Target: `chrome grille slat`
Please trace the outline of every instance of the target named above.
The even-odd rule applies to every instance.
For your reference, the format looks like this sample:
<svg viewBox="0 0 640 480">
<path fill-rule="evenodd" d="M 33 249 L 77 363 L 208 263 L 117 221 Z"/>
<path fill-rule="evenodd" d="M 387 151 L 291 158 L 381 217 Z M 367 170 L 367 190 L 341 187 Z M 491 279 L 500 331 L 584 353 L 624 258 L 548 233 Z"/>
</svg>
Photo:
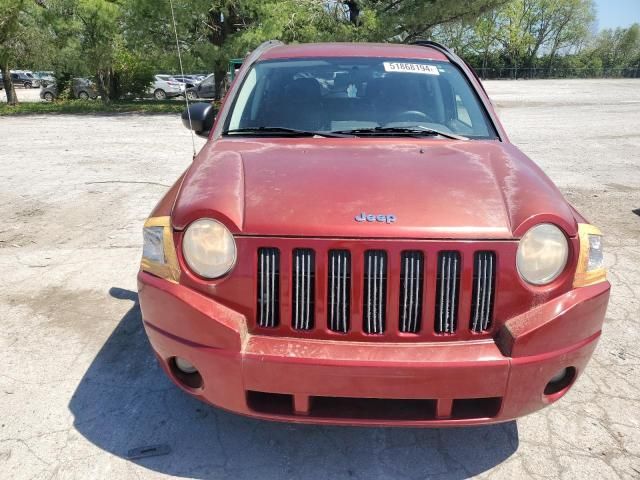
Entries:
<svg viewBox="0 0 640 480">
<path fill-rule="evenodd" d="M 402 290 L 404 290 L 404 308 L 401 316 L 402 318 L 402 331 L 406 331 L 407 311 L 407 294 L 408 290 L 407 286 L 408 282 L 408 270 L 409 259 L 407 255 L 404 264 L 405 269 L 404 278 L 404 288 L 401 287 Z"/>
<path fill-rule="evenodd" d="M 279 250 L 274 248 L 260 248 L 258 252 L 258 310 L 259 314 L 258 321 L 259 326 L 267 328 L 271 328 L 276 327 L 279 323 Z"/>
<path fill-rule="evenodd" d="M 387 271 L 386 252 L 381 250 L 370 250 L 365 253 L 365 263 L 364 282 L 368 285 L 365 292 L 363 309 L 364 315 L 363 328 L 366 334 L 380 334 L 384 333 L 385 327 L 387 298 L 386 300 L 387 284 Z"/>
<path fill-rule="evenodd" d="M 307 310 L 306 321 L 304 325 L 306 330 L 309 330 L 311 327 L 311 320 L 310 316 L 312 311 L 311 306 L 313 302 L 313 295 L 311 287 L 311 283 L 312 279 L 311 274 L 311 251 L 307 256 L 307 270 L 308 274 L 307 281 L 307 301 L 305 302 L 305 306 Z"/>
<path fill-rule="evenodd" d="M 293 272 L 292 276 L 293 284 L 292 299 L 292 325 L 295 330 L 309 330 L 313 328 L 313 318 L 315 310 L 314 294 L 315 290 L 315 255 L 313 251 L 308 249 L 295 249 L 293 252 Z"/>
<path fill-rule="evenodd" d="M 476 333 L 481 333 L 490 330 L 493 312 L 493 294 L 495 290 L 495 253 L 486 251 L 475 252 L 474 265 L 474 290 L 472 296 L 472 316 L 470 324 L 471 330 Z"/>
<path fill-rule="evenodd" d="M 366 331 L 371 333 L 371 309 L 372 311 L 371 304 L 370 300 L 367 303 L 367 316 L 366 314 L 367 322 L 367 327 Z M 368 275 L 367 286 L 367 299 L 371 299 L 371 275 Z M 368 258 L 367 272 L 371 272 L 372 257 Z"/>
<path fill-rule="evenodd" d="M 418 252 L 418 258 L 416 259 L 416 263 L 415 292 L 415 310 L 413 318 L 413 322 L 411 331 L 418 332 L 420 328 L 420 324 L 422 308 L 422 288 L 421 267 L 423 260 L 422 254 Z"/>
<path fill-rule="evenodd" d="M 484 255 L 480 255 L 481 267 L 479 269 L 479 273 L 482 277 L 482 290 L 480 294 L 480 301 L 481 305 L 480 310 L 481 315 L 480 319 L 480 323 L 483 324 L 485 316 L 485 297 L 486 297 L 485 293 L 487 289 L 487 271 L 486 273 L 487 265 L 487 261 Z"/>
<path fill-rule="evenodd" d="M 271 319 L 270 312 L 271 300 L 269 288 L 271 282 L 270 279 L 270 271 L 271 271 L 269 266 L 270 262 L 270 256 L 271 255 L 267 254 L 266 265 L 267 272 L 266 285 L 265 297 L 266 301 L 266 313 L 265 317 L 267 320 L 267 326 L 271 326 Z"/>
<path fill-rule="evenodd" d="M 381 256 L 380 260 L 379 283 L 380 281 L 378 292 L 379 292 L 378 299 L 378 315 L 379 317 L 377 323 L 378 330 L 377 333 L 383 333 L 384 329 L 384 320 L 383 309 L 386 305 L 386 302 L 383 302 L 384 298 L 384 284 L 383 286 L 384 278 L 385 264 L 385 260 L 384 256 Z"/>
<path fill-rule="evenodd" d="M 329 304 L 330 302 L 329 322 L 331 330 L 337 330 L 337 326 L 334 324 L 335 318 L 335 314 L 334 316 L 336 302 L 335 301 L 335 283 L 336 285 L 335 276 L 331 273 L 335 271 L 335 263 L 336 257 L 331 255 L 329 272 L 330 286 L 329 293 L 330 299 Z"/>
<path fill-rule="evenodd" d="M 487 297 L 486 301 L 488 306 L 492 305 L 491 304 L 491 297 L 493 289 L 494 274 L 493 271 L 493 255 L 489 254 L 489 272 L 487 278 L 488 285 L 487 292 Z M 483 330 L 487 330 L 489 326 L 489 323 L 491 319 L 491 312 L 489 308 L 487 310 L 487 315 L 485 316 L 485 320 L 483 324 Z"/>
<path fill-rule="evenodd" d="M 420 329 L 422 310 L 422 286 L 423 280 L 421 275 L 424 258 L 422 252 L 416 251 L 404 251 L 401 256 L 401 272 L 400 295 L 403 300 L 401 305 L 400 316 L 401 320 L 400 327 L 400 331 L 406 333 L 417 333 Z"/>
<path fill-rule="evenodd" d="M 328 309 L 328 325 L 330 330 L 342 333 L 347 333 L 349 329 L 350 303 L 350 252 L 343 250 L 333 250 L 329 252 L 329 270 L 328 274 L 329 278 L 329 290 L 327 298 L 330 305 Z"/>
<path fill-rule="evenodd" d="M 460 265 L 460 254 L 456 251 L 444 251 L 439 253 L 438 258 L 438 272 L 436 302 L 436 316 L 435 329 L 436 333 L 441 333 L 454 334 L 457 328 L 457 313 L 459 297 Z"/>
<path fill-rule="evenodd" d="M 351 304 L 348 301 L 348 296 L 350 287 L 350 283 L 348 286 L 348 279 L 349 279 L 347 267 L 347 260 L 348 254 L 344 252 L 343 257 L 343 272 L 344 272 L 342 284 L 343 292 L 342 298 L 344 299 L 341 305 L 343 310 L 342 321 L 343 332 L 348 332 L 348 317 L 347 306 Z"/>
<path fill-rule="evenodd" d="M 443 325 L 443 320 L 444 316 L 443 313 L 443 309 L 444 289 L 445 275 L 444 271 L 445 267 L 445 261 L 441 262 L 441 266 L 442 274 L 441 272 L 440 293 L 439 326 L 438 332 L 444 332 Z"/>
<path fill-rule="evenodd" d="M 455 322 L 456 316 L 457 300 L 456 289 L 457 285 L 458 269 L 458 258 L 454 255 L 452 259 L 453 265 L 453 273 L 450 279 L 452 286 L 452 294 L 450 298 L 450 305 L 451 311 L 450 318 L 451 320 L 449 333 L 454 333 L 456 327 Z"/>
</svg>

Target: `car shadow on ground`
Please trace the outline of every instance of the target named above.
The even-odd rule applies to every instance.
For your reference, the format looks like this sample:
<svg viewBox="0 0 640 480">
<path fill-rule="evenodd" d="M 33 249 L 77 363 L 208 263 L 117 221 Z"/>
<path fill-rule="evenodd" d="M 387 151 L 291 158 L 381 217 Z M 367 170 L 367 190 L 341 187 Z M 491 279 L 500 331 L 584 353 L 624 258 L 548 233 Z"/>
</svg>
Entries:
<svg viewBox="0 0 640 480">
<path fill-rule="evenodd" d="M 446 429 L 337 427 L 283 424 L 251 419 L 219 410 L 191 398 L 172 384 L 159 367 L 143 330 L 137 293 L 113 287 L 110 292 L 113 297 L 132 302 L 132 307 L 125 315 L 99 352 L 82 379 L 69 403 L 76 429 L 92 443 L 118 457 L 127 458 L 130 449 L 154 445 L 168 445 L 172 451 L 166 455 L 131 460 L 149 469 L 166 474 L 202 478 L 266 479 L 273 478 L 384 478 L 421 477 L 451 479 L 462 479 L 488 470 L 511 456 L 518 449 L 518 431 L 515 421 L 493 426 Z"/>
</svg>

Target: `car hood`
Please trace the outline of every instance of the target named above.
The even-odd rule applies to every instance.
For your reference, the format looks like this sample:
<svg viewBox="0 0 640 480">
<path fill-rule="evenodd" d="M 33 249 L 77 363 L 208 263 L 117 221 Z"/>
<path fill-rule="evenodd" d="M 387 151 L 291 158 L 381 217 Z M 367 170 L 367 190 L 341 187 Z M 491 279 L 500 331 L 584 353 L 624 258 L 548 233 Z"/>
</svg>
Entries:
<svg viewBox="0 0 640 480">
<path fill-rule="evenodd" d="M 193 220 L 205 216 L 220 219 L 236 234 L 274 236 L 455 239 L 510 239 L 519 237 L 531 224 L 546 221 L 560 225 L 570 237 L 576 234 L 576 227 L 571 208 L 554 185 L 536 165 L 511 144 L 494 141 L 476 141 L 354 138 L 344 139 L 311 138 L 307 139 L 224 139 L 207 143 L 185 176 L 173 209 L 172 220 L 175 229 L 183 229 Z"/>
</svg>

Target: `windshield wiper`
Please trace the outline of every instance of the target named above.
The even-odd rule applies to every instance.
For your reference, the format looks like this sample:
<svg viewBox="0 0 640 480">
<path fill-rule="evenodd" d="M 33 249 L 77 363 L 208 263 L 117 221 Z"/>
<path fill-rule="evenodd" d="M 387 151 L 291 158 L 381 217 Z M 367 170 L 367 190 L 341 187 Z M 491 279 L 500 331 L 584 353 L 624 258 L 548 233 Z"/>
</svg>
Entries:
<svg viewBox="0 0 640 480">
<path fill-rule="evenodd" d="M 245 134 L 255 134 L 259 135 L 266 134 L 283 134 L 288 136 L 311 137 L 316 136 L 336 138 L 353 137 L 353 134 L 339 132 L 317 131 L 311 131 L 295 129 L 283 127 L 273 127 L 261 126 L 259 127 L 253 127 L 233 129 L 227 130 L 223 132 L 223 135 Z"/>
<path fill-rule="evenodd" d="M 383 127 L 365 128 L 348 130 L 336 131 L 330 133 L 335 133 L 349 135 L 379 135 L 383 136 L 386 134 L 400 135 L 417 136 L 441 136 L 447 138 L 458 140 L 469 140 L 469 138 L 464 136 L 453 134 L 422 126 L 416 125 L 417 126 L 399 127 Z"/>
</svg>

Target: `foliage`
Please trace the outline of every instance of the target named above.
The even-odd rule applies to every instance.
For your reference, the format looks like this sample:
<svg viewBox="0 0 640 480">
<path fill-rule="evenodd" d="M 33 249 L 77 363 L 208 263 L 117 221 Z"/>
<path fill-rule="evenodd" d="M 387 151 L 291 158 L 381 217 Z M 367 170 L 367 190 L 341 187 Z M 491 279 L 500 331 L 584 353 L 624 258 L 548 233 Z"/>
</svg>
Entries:
<svg viewBox="0 0 640 480">
<path fill-rule="evenodd" d="M 65 100 L 48 103 L 23 103 L 19 105 L 13 106 L 5 104 L 0 104 L 0 116 L 15 115 L 46 114 L 109 114 L 130 113 L 149 114 L 172 113 L 181 113 L 184 109 L 184 103 L 179 101 L 114 101 L 107 104 L 97 101 Z"/>
<path fill-rule="evenodd" d="M 448 45 L 486 75 L 521 77 L 535 72 L 553 75 L 563 69 L 587 75 L 596 75 L 622 69 L 637 69 L 640 61 L 640 26 L 592 34 L 595 12 L 592 0 L 182 0 L 0 0 L 0 69 L 23 68 L 55 71 L 61 98 L 66 98 L 72 77 L 93 77 L 104 101 L 142 95 L 150 84 L 154 73 L 178 73 L 180 69 L 176 53 L 176 33 L 178 37 L 185 72 L 215 73 L 220 92 L 229 59 L 244 56 L 265 40 L 278 39 L 289 43 L 317 41 L 362 41 L 409 42 L 419 38 L 432 38 Z M 172 22 L 171 3 L 175 6 L 176 32 Z"/>
<path fill-rule="evenodd" d="M 639 76 L 640 26 L 635 25 L 627 29 L 605 30 L 596 36 L 592 34 L 595 17 L 594 0 L 513 0 L 498 9 L 485 13 L 471 21 L 460 21 L 437 26 L 429 32 L 429 36 L 451 46 L 485 77 L 536 78 L 554 76 Z"/>
</svg>

